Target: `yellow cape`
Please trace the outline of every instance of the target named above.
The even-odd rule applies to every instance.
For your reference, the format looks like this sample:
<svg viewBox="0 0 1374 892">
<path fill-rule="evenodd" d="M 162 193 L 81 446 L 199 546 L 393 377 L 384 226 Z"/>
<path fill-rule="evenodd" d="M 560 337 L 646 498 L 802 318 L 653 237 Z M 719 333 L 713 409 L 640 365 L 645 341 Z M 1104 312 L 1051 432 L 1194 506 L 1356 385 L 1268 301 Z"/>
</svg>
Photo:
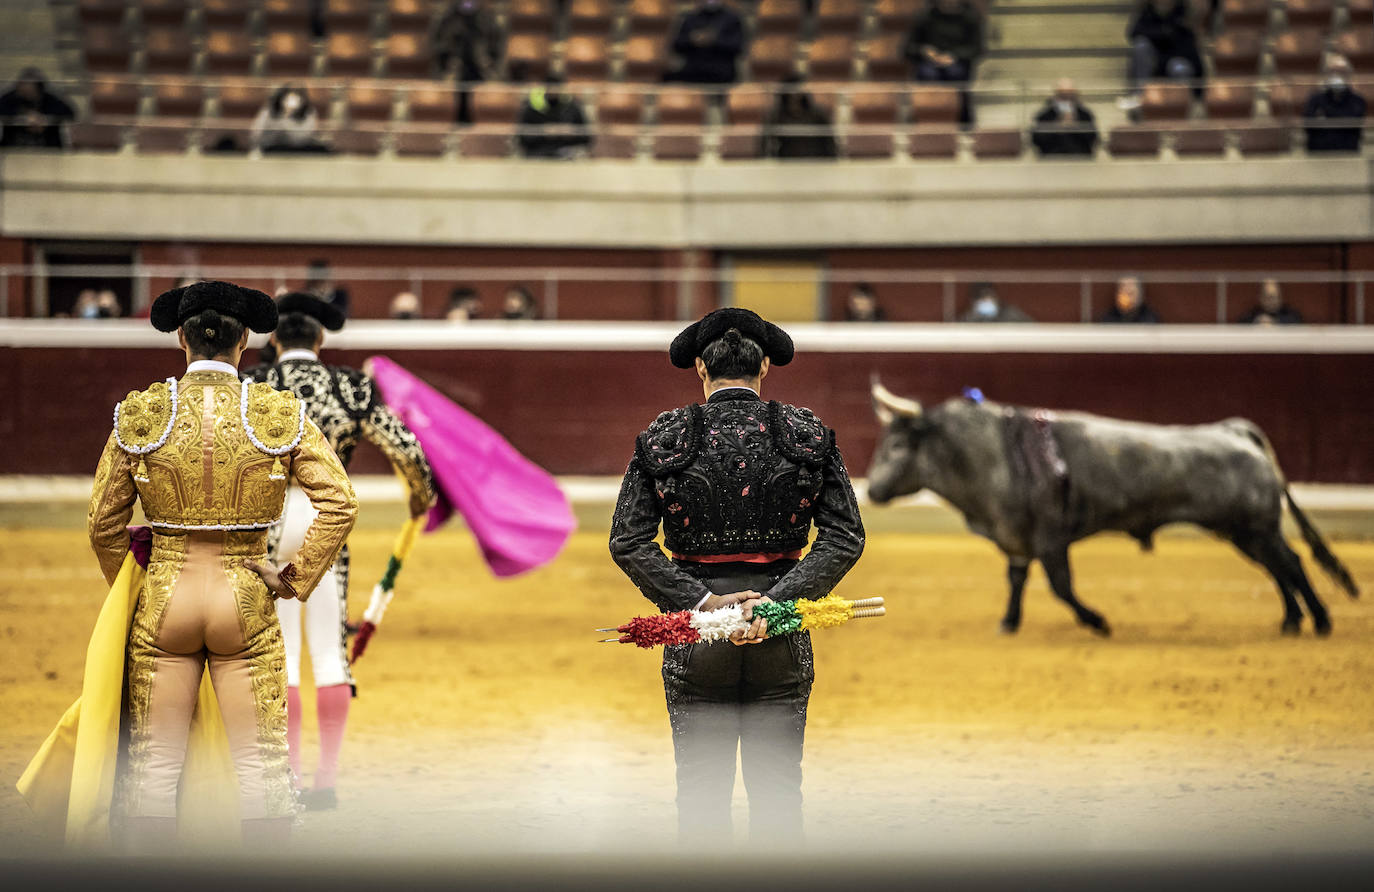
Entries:
<svg viewBox="0 0 1374 892">
<path fill-rule="evenodd" d="M 122 701 L 128 636 L 146 573 L 129 554 L 103 605 L 88 646 L 81 694 L 42 745 L 16 785 L 47 832 L 64 838 L 69 847 L 103 849 L 110 845 L 110 815 L 119 756 Z M 226 839 L 237 835 L 237 781 L 219 708 L 207 674 L 202 678 L 178 796 L 179 835 Z"/>
</svg>

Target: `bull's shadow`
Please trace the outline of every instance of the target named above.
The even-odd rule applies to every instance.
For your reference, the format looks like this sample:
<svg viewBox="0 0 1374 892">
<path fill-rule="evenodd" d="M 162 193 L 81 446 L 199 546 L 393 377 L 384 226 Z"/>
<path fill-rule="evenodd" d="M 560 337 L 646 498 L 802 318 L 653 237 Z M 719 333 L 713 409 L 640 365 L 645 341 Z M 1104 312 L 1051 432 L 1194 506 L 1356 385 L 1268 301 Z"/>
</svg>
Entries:
<svg viewBox="0 0 1374 892">
<path fill-rule="evenodd" d="M 1254 423 L 1238 418 L 1197 426 L 1163 426 L 1105 418 L 1077 412 L 1052 412 L 1002 405 L 975 396 L 951 399 L 927 411 L 917 401 L 895 396 L 874 378 L 872 385 L 873 407 L 884 428 L 869 470 L 868 493 L 876 504 L 928 488 L 961 511 L 970 531 L 994 542 L 1008 558 L 1009 603 L 1001 625 L 1004 632 L 1015 633 L 1021 624 L 1023 592 L 1031 562 L 1040 561 L 1055 596 L 1071 607 L 1079 623 L 1104 636 L 1111 633 L 1104 616 L 1079 601 L 1073 587 L 1068 548 L 1073 543 L 1102 531 L 1124 531 L 1150 550 L 1155 531 L 1169 523 L 1192 523 L 1225 539 L 1266 570 L 1274 580 L 1284 603 L 1283 635 L 1299 634 L 1303 616 L 1298 599 L 1306 606 L 1318 636 L 1331 633 L 1329 613 L 1315 593 L 1301 561 L 1282 535 L 1281 522 L 1285 503 L 1315 559 L 1332 579 L 1353 597 L 1359 596 L 1354 580 L 1294 500 L 1265 435 Z"/>
</svg>

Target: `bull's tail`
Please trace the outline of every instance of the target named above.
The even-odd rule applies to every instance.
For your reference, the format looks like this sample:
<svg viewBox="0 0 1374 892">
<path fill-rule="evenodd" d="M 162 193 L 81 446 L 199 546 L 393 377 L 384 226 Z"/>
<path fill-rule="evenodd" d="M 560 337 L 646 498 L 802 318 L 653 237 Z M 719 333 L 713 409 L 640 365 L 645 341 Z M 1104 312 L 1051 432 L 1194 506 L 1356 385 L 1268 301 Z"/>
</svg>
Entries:
<svg viewBox="0 0 1374 892">
<path fill-rule="evenodd" d="M 1279 477 L 1288 510 L 1315 559 L 1329 577 L 1353 598 L 1359 598 L 1359 588 L 1347 568 L 1332 552 L 1319 531 L 1295 501 L 1272 446 L 1268 439 L 1260 428 L 1251 422 L 1237 419 L 1237 423 L 1245 433 L 1265 451 Z"/>
</svg>

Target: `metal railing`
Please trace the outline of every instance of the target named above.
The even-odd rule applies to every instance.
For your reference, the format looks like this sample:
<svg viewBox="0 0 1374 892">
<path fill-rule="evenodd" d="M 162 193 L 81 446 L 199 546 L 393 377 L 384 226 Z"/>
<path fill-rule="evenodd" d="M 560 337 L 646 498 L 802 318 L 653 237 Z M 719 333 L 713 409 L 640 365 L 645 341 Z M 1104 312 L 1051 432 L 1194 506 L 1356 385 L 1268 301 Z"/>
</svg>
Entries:
<svg viewBox="0 0 1374 892">
<path fill-rule="evenodd" d="M 574 284 L 637 284 L 664 288 L 664 294 L 674 294 L 676 314 L 683 319 L 695 313 L 692 296 L 704 294 L 726 304 L 739 286 L 761 283 L 815 286 L 817 317 L 823 320 L 827 294 L 867 282 L 889 309 L 903 300 L 938 302 L 938 317 L 947 323 L 958 320 L 961 309 L 970 303 L 974 286 L 987 284 L 999 289 L 1006 302 L 1016 304 L 1018 292 L 1032 285 L 1041 296 L 1046 288 L 1062 290 L 1063 305 L 1076 307 L 1078 322 L 1094 322 L 1094 308 L 1121 278 L 1139 278 L 1148 298 L 1152 289 L 1206 289 L 1217 323 L 1229 322 L 1234 305 L 1253 306 L 1263 281 L 1273 279 L 1282 287 L 1326 287 L 1328 298 L 1342 303 L 1341 322 L 1358 325 L 1368 323 L 1367 296 L 1374 281 L 1374 269 L 1343 271 L 1212 270 L 1063 269 L 1059 270 L 972 269 L 920 269 L 908 270 L 845 268 L 754 270 L 685 265 L 681 268 L 579 267 L 334 267 L 329 278 L 341 284 L 390 283 L 399 291 L 445 295 L 455 286 L 509 286 L 520 282 L 534 292 L 542 319 L 559 319 L 559 288 Z M 185 279 L 226 279 L 272 292 L 301 288 L 311 275 L 304 265 L 240 266 L 145 264 L 41 264 L 0 266 L 0 316 L 18 316 L 22 308 L 13 298 L 22 282 L 30 294 L 46 293 L 54 280 L 91 282 L 130 281 L 135 311 L 147 306 L 155 286 L 160 290 Z M 892 288 L 922 286 L 927 292 L 921 296 L 893 297 Z"/>
</svg>

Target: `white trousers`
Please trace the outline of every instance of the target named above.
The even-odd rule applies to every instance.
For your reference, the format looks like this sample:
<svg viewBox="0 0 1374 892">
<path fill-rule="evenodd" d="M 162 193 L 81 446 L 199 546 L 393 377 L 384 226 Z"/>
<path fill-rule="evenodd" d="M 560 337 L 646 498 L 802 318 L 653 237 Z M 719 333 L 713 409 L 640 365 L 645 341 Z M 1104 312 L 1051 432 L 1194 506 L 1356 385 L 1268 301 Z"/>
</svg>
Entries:
<svg viewBox="0 0 1374 892">
<path fill-rule="evenodd" d="M 299 686 L 303 636 L 310 653 L 315 688 L 352 683 L 346 652 L 344 622 L 347 614 L 346 603 L 347 594 L 340 586 L 332 566 L 304 604 L 294 599 L 278 599 L 276 605 L 285 645 L 287 680 L 289 686 Z M 317 513 L 306 495 L 295 486 L 288 489 L 281 530 L 274 557 L 279 563 L 291 562 L 303 544 L 306 533 Z"/>
</svg>

